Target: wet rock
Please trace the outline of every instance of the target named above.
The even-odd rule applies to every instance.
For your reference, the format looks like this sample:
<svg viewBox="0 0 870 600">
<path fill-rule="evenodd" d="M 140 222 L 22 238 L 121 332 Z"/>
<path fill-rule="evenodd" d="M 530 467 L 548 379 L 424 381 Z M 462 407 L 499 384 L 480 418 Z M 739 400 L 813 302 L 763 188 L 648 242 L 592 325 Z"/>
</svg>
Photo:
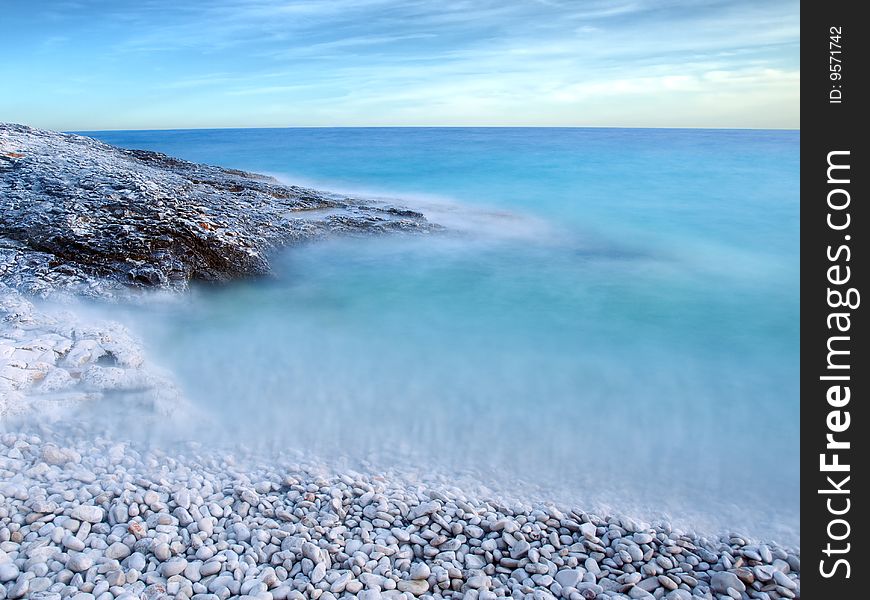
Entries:
<svg viewBox="0 0 870 600">
<path fill-rule="evenodd" d="M 189 280 L 222 281 L 269 272 L 269 254 L 279 246 L 332 234 L 366 234 L 393 231 L 427 231 L 433 228 L 419 213 L 372 202 L 365 202 L 281 183 L 270 177 L 184 161 L 155 152 L 121 149 L 86 137 L 36 129 L 21 125 L 0 124 L 0 153 L 16 155 L 0 162 L 0 281 L 25 291 L 45 295 L 64 289 L 88 295 L 110 295 L 125 287 L 184 287 Z"/>
</svg>

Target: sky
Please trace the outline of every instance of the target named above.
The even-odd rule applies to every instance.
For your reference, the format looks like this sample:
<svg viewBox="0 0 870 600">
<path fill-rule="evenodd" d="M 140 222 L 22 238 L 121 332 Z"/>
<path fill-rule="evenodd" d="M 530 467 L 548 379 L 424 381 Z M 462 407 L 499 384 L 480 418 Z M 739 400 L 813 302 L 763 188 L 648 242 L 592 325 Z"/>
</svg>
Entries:
<svg viewBox="0 0 870 600">
<path fill-rule="evenodd" d="M 0 0 L 0 120 L 62 130 L 315 126 L 569 126 L 799 128 L 799 0 Z"/>
</svg>

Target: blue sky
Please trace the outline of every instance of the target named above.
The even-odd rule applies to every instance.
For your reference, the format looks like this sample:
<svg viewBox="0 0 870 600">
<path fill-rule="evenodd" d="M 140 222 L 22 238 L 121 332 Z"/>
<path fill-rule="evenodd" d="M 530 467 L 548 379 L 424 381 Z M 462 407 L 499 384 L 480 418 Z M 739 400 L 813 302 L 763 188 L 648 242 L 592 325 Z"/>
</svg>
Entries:
<svg viewBox="0 0 870 600">
<path fill-rule="evenodd" d="M 199 127 L 488 125 L 799 128 L 799 1 L 567 0 L 189 0 L 0 0 L 1 77 L 0 120 L 65 130 Z"/>
</svg>

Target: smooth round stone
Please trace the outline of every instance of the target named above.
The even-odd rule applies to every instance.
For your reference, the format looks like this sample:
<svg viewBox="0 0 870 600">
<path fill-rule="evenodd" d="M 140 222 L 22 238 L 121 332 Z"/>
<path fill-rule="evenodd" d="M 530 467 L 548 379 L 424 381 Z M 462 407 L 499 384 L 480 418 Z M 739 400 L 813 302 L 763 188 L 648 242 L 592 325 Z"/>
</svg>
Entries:
<svg viewBox="0 0 870 600">
<path fill-rule="evenodd" d="M 413 594 L 415 596 L 419 596 L 425 593 L 429 590 L 428 582 L 424 580 L 401 580 L 396 584 L 399 591 Z"/>
<path fill-rule="evenodd" d="M 67 568 L 74 572 L 78 573 L 86 571 L 95 563 L 92 558 L 85 554 L 79 553 L 71 554 L 67 563 Z"/>
<path fill-rule="evenodd" d="M 511 548 L 510 553 L 511 557 L 515 559 L 519 559 L 524 556 L 526 556 L 531 548 L 530 544 L 526 540 L 522 540 L 518 542 Z"/>
<path fill-rule="evenodd" d="M 80 539 L 72 535 L 68 535 L 64 537 L 62 542 L 63 546 L 68 549 L 74 551 L 79 552 L 83 551 L 86 547 L 84 542 Z"/>
<path fill-rule="evenodd" d="M 578 569 L 565 569 L 557 572 L 554 578 L 563 588 L 570 587 L 575 587 L 582 579 L 584 572 Z"/>
<path fill-rule="evenodd" d="M 425 563 L 421 562 L 417 562 L 412 565 L 410 571 L 410 578 L 413 580 L 424 580 L 428 578 L 431 572 L 429 565 Z"/>
<path fill-rule="evenodd" d="M 292 592 L 296 592 L 296 590 L 288 585 L 281 585 L 271 591 L 272 596 L 273 600 L 288 600 Z M 214 600 L 218 600 L 216 596 Z M 205 600 L 205 598 L 201 599 Z"/>
<path fill-rule="evenodd" d="M 633 599 L 638 600 L 654 600 L 655 596 L 639 587 L 636 586 L 631 588 L 628 592 L 628 596 Z"/>
<path fill-rule="evenodd" d="M 152 553 L 159 561 L 164 561 L 168 560 L 171 556 L 171 550 L 168 544 L 164 543 L 156 544 L 152 549 Z"/>
<path fill-rule="evenodd" d="M 29 592 L 30 579 L 20 577 L 16 582 L 7 592 L 7 597 L 11 599 L 25 598 Z"/>
<path fill-rule="evenodd" d="M 161 566 L 161 573 L 164 577 L 168 578 L 181 573 L 184 571 L 188 564 L 187 560 L 181 557 L 177 557 L 164 562 Z"/>
<path fill-rule="evenodd" d="M 61 465 L 71 461 L 72 459 L 72 454 L 64 451 L 52 444 L 49 444 L 42 447 L 42 458 L 48 465 Z"/>
<path fill-rule="evenodd" d="M 197 520 L 197 527 L 200 532 L 204 532 L 206 535 L 211 536 L 214 530 L 214 526 L 211 518 L 205 517 Z"/>
<path fill-rule="evenodd" d="M 586 571 L 597 577 L 601 572 L 600 567 L 595 559 L 590 557 L 585 560 L 584 564 Z"/>
<path fill-rule="evenodd" d="M 203 578 L 217 573 L 221 571 L 222 567 L 222 563 L 218 561 L 214 560 L 215 561 L 208 561 L 202 564 L 199 569 L 200 574 Z"/>
<path fill-rule="evenodd" d="M 131 555 L 131 549 L 121 542 L 115 542 L 108 547 L 105 551 L 105 557 L 116 560 L 121 560 Z"/>
<path fill-rule="evenodd" d="M 721 571 L 713 574 L 710 581 L 711 586 L 714 591 L 727 594 L 729 588 L 733 589 L 739 593 L 746 590 L 744 583 L 733 573 L 725 571 Z"/>
<path fill-rule="evenodd" d="M 184 509 L 189 509 L 191 504 L 190 494 L 187 489 L 182 489 L 174 493 L 173 498 L 177 506 Z"/>
<path fill-rule="evenodd" d="M 7 582 L 15 580 L 19 575 L 20 572 L 18 566 L 11 562 L 4 562 L 0 564 L 0 582 Z"/>
<path fill-rule="evenodd" d="M 126 577 L 123 571 L 117 570 L 107 572 L 106 576 L 106 580 L 111 587 L 118 587 L 123 586 L 126 582 Z"/>
<path fill-rule="evenodd" d="M 116 523 L 127 523 L 129 515 L 128 509 L 124 504 L 114 506 L 110 511 L 110 514 Z"/>
<path fill-rule="evenodd" d="M 30 580 L 29 589 L 32 594 L 46 591 L 52 584 L 51 580 L 45 577 L 37 577 Z"/>
<path fill-rule="evenodd" d="M 467 585 L 469 588 L 479 590 L 479 589 L 487 587 L 489 578 L 482 574 L 469 577 L 467 581 Z"/>
<path fill-rule="evenodd" d="M 247 526 L 242 523 L 238 523 L 233 525 L 233 531 L 235 535 L 236 540 L 243 542 L 248 542 L 251 538 L 251 534 L 250 530 Z"/>
<path fill-rule="evenodd" d="M 146 567 L 147 561 L 145 557 L 142 553 L 138 552 L 134 552 L 124 561 L 127 568 L 132 570 L 141 571 Z"/>
<path fill-rule="evenodd" d="M 635 543 L 640 544 L 650 544 L 653 540 L 653 536 L 647 533 L 640 532 L 633 534 L 632 538 Z"/>
<path fill-rule="evenodd" d="M 97 582 L 91 592 L 95 596 L 99 598 L 102 594 L 106 593 L 109 589 L 109 584 L 106 580 L 102 580 Z"/>
<path fill-rule="evenodd" d="M 102 508 L 94 506 L 84 505 L 79 505 L 72 510 L 71 515 L 73 519 L 90 523 L 98 523 L 102 521 L 104 517 L 104 512 Z"/>
<path fill-rule="evenodd" d="M 317 545 L 310 542 L 303 542 L 301 549 L 303 557 L 307 558 L 311 560 L 316 563 L 321 561 L 321 555 L 319 547 Z"/>
<path fill-rule="evenodd" d="M 773 574 L 774 579 L 777 584 L 790 590 L 794 590 L 798 587 L 795 582 L 785 574 L 779 571 L 774 571 Z"/>
<path fill-rule="evenodd" d="M 482 538 L 484 534 L 484 530 L 477 526 L 471 525 L 465 527 L 465 532 L 468 537 L 476 539 Z"/>
<path fill-rule="evenodd" d="M 467 554 L 465 557 L 465 565 L 467 569 L 472 570 L 477 570 L 485 568 L 486 563 L 484 558 L 478 555 L 472 554 Z"/>
</svg>

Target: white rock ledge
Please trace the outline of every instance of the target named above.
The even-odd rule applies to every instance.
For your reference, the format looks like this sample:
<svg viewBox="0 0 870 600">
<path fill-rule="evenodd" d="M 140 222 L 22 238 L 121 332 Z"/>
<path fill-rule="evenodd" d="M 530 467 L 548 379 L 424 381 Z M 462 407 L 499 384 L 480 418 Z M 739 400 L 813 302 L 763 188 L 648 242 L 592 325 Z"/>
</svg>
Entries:
<svg viewBox="0 0 870 600">
<path fill-rule="evenodd" d="M 137 402 L 155 412 L 168 414 L 186 403 L 170 377 L 146 361 L 140 343 L 121 324 L 110 322 L 89 322 L 67 310 L 50 313 L 39 309 L 30 301 L 13 289 L 0 283 L 0 418 L 28 413 L 58 414 L 61 410 L 103 397 L 107 393 L 124 393 L 125 400 Z"/>
</svg>

